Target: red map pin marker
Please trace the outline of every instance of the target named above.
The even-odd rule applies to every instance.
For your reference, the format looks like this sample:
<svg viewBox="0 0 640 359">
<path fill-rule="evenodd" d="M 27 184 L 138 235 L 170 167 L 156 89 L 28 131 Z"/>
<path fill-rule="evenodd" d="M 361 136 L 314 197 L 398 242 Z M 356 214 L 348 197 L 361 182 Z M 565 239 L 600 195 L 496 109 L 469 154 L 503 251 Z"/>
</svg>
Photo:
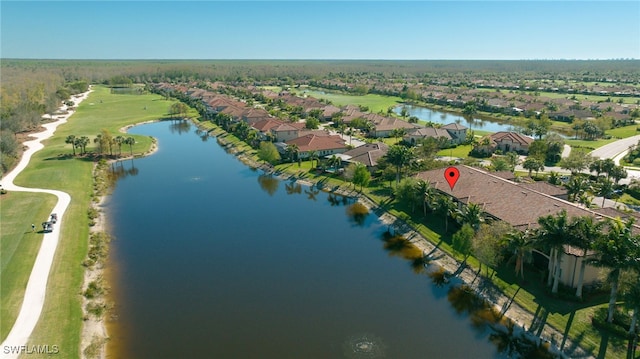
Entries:
<svg viewBox="0 0 640 359">
<path fill-rule="evenodd" d="M 450 187 L 452 191 L 454 187 L 460 176 L 460 174 L 459 170 L 455 167 L 450 167 L 445 170 L 445 178 L 448 183 Z"/>
</svg>

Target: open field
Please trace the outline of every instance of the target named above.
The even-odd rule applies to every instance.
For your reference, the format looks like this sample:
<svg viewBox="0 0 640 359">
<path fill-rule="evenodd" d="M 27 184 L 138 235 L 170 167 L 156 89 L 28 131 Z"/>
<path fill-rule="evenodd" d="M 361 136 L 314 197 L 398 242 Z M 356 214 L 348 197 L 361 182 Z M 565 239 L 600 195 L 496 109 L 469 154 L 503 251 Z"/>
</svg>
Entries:
<svg viewBox="0 0 640 359">
<path fill-rule="evenodd" d="M 350 104 L 364 106 L 368 107 L 370 112 L 376 113 L 381 111 L 386 113 L 388 108 L 398 105 L 404 101 L 402 98 L 393 96 L 386 96 L 374 94 L 360 95 L 362 96 L 347 94 L 332 93 L 311 89 L 309 89 L 304 92 L 309 96 L 330 101 L 337 106 L 344 106 Z M 302 95 L 303 93 L 298 94 Z"/>
<path fill-rule="evenodd" d="M 156 95 L 111 95 L 105 87 L 95 87 L 95 91 L 79 106 L 77 111 L 66 124 L 60 126 L 54 136 L 45 142 L 45 148 L 35 154 L 26 170 L 16 178 L 15 184 L 27 187 L 41 187 L 61 190 L 71 194 L 72 201 L 65 215 L 65 226 L 59 229 L 62 233 L 49 280 L 45 305 L 39 321 L 30 339 L 30 344 L 50 343 L 58 345 L 64 358 L 78 357 L 82 319 L 80 289 L 82 284 L 84 269 L 81 264 L 87 253 L 88 223 L 87 210 L 91 200 L 93 161 L 71 156 L 71 147 L 63 142 L 68 135 L 95 137 L 103 128 L 108 129 L 112 135 L 117 135 L 120 128 L 130 124 L 166 117 L 171 101 L 167 101 Z M 18 231 L 28 228 L 35 219 L 31 216 L 19 216 L 10 226 L 6 226 L 3 219 L 3 232 Z M 8 264 L 3 261 L 3 276 L 6 269 L 19 276 L 29 275 L 31 268 L 12 259 Z M 151 139 L 144 136 L 135 136 L 137 142 L 133 149 L 134 153 L 143 153 L 148 151 L 151 145 Z M 19 211 L 24 201 L 2 201 L 2 213 Z M 52 206 L 44 206 L 37 211 L 48 213 Z M 6 296 L 14 294 L 2 291 L 3 311 Z M 123 148 L 123 154 L 128 154 L 129 148 Z"/>
</svg>

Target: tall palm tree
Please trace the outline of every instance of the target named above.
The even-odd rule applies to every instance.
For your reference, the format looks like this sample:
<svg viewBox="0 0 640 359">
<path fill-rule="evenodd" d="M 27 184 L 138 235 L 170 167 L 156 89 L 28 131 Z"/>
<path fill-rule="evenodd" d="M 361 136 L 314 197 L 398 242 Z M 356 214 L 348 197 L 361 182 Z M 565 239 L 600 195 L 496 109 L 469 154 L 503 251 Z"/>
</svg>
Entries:
<svg viewBox="0 0 640 359">
<path fill-rule="evenodd" d="M 423 180 L 419 180 L 417 184 L 417 191 L 423 205 L 423 214 L 426 218 L 427 212 L 427 207 L 431 208 L 434 201 L 435 192 L 435 188 L 428 182 Z"/>
<path fill-rule="evenodd" d="M 86 146 L 90 143 L 90 139 L 86 136 L 81 136 L 80 138 L 76 138 L 75 145 L 76 147 L 80 147 L 81 149 L 82 154 L 86 154 Z"/>
<path fill-rule="evenodd" d="M 70 135 L 66 137 L 65 142 L 66 144 L 70 144 L 72 145 L 73 155 L 74 156 L 76 155 L 75 150 L 75 145 L 76 139 L 75 135 Z"/>
<path fill-rule="evenodd" d="M 603 178 L 598 181 L 598 183 L 596 188 L 597 190 L 597 194 L 603 197 L 601 207 L 604 207 L 605 205 L 606 198 L 611 196 L 614 192 L 614 185 L 612 181 L 607 178 Z"/>
<path fill-rule="evenodd" d="M 295 144 L 288 144 L 286 148 L 286 152 L 289 159 L 292 162 L 296 160 L 299 152 L 299 149 L 297 145 Z"/>
<path fill-rule="evenodd" d="M 569 226 L 570 235 L 568 236 L 569 244 L 583 250 L 581 265 L 575 294 L 577 298 L 582 298 L 584 275 L 588 258 L 589 251 L 593 249 L 594 242 L 598 240 L 602 235 L 602 230 L 604 226 L 604 222 L 595 221 L 593 216 L 583 216 L 573 218 L 570 223 Z"/>
<path fill-rule="evenodd" d="M 125 144 L 129 145 L 130 149 L 130 153 L 132 157 L 133 156 L 132 147 L 135 143 L 135 138 L 131 137 L 128 137 L 124 139 L 124 144 Z"/>
<path fill-rule="evenodd" d="M 513 254 L 509 261 L 515 261 L 515 273 L 517 277 L 518 273 L 524 279 L 524 263 L 529 263 L 533 260 L 532 251 L 536 243 L 535 233 L 528 229 L 524 231 L 515 230 L 508 233 L 505 237 L 505 239 L 508 251 Z"/>
<path fill-rule="evenodd" d="M 445 232 L 448 232 L 448 222 L 450 217 L 454 217 L 456 213 L 457 206 L 449 196 L 445 195 L 438 196 L 437 205 L 437 211 L 442 214 L 445 220 Z"/>
<path fill-rule="evenodd" d="M 622 271 L 633 268 L 640 260 L 637 256 L 638 249 L 640 245 L 638 237 L 633 236 L 632 231 L 634 219 L 630 218 L 623 222 L 619 217 L 608 222 L 608 232 L 602 236 L 600 240 L 595 243 L 595 249 L 598 253 L 598 257 L 591 261 L 595 266 L 610 268 L 611 270 L 608 276 L 608 281 L 611 287 L 607 321 L 611 324 L 615 312 L 620 276 Z"/>
<path fill-rule="evenodd" d="M 114 141 L 118 148 L 118 154 L 120 157 L 121 153 L 121 148 L 124 143 L 124 137 L 122 136 L 116 136 L 114 139 Z"/>
<path fill-rule="evenodd" d="M 549 285 L 553 277 L 553 282 L 552 293 L 557 293 L 558 289 L 560 270 L 560 253 L 563 249 L 564 244 L 568 242 L 567 237 L 569 231 L 567 213 L 564 209 L 556 215 L 550 215 L 538 218 L 538 223 L 540 226 L 537 237 L 543 247 L 549 251 L 550 271 L 548 281 Z"/>
<path fill-rule="evenodd" d="M 637 281 L 634 283 L 629 285 L 623 293 L 622 292 L 625 303 L 625 306 L 632 311 L 630 324 L 628 333 L 631 338 L 636 332 L 635 330 L 640 310 L 640 267 L 636 266 Z M 640 253 L 637 254 L 640 256 Z"/>
<path fill-rule="evenodd" d="M 102 134 L 98 134 L 94 140 L 92 141 L 98 145 L 98 150 L 99 154 L 102 154 L 104 149 L 103 148 Z"/>
<path fill-rule="evenodd" d="M 396 182 L 399 183 L 401 176 L 401 168 L 407 165 L 413 160 L 414 156 L 412 149 L 404 146 L 398 145 L 394 145 L 389 147 L 389 149 L 386 155 L 387 161 L 395 166 L 397 170 L 396 177 Z"/>
<path fill-rule="evenodd" d="M 319 156 L 318 152 L 314 150 L 311 150 L 308 155 L 309 159 L 311 162 L 311 168 L 314 168 L 313 163 L 314 160 L 318 160 L 318 156 Z"/>
</svg>

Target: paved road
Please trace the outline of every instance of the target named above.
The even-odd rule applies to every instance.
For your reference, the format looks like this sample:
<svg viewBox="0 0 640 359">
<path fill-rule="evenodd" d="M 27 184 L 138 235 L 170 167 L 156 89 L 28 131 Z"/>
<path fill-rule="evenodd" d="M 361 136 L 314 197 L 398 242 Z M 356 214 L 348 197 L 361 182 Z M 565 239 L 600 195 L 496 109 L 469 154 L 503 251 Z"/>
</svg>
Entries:
<svg viewBox="0 0 640 359">
<path fill-rule="evenodd" d="M 603 146 L 589 153 L 591 156 L 601 158 L 603 159 L 608 158 L 614 158 L 618 155 L 622 153 L 627 151 L 630 146 L 637 144 L 640 139 L 640 135 L 630 137 L 616 141 Z"/>
<path fill-rule="evenodd" d="M 36 188 L 25 188 L 12 184 L 15 178 L 28 164 L 32 155 L 44 147 L 42 141 L 52 136 L 58 126 L 66 122 L 74 112 L 70 110 L 66 115 L 59 117 L 58 121 L 43 125 L 45 131 L 32 135 L 35 139 L 24 143 L 28 148 L 23 154 L 18 166 L 2 179 L 2 186 L 9 191 L 16 191 L 49 193 L 54 195 L 59 199 L 51 212 L 58 214 L 58 219 L 52 232 L 45 233 L 27 284 L 22 304 L 18 316 L 2 346 L 4 356 L 1 358 L 17 358 L 19 352 L 5 352 L 6 348 L 17 347 L 26 345 L 32 332 L 38 321 L 44 304 L 48 279 L 55 252 L 59 241 L 60 230 L 64 221 L 64 214 L 71 200 L 70 196 L 66 192 Z M 86 99 L 88 91 L 76 103 Z"/>
</svg>

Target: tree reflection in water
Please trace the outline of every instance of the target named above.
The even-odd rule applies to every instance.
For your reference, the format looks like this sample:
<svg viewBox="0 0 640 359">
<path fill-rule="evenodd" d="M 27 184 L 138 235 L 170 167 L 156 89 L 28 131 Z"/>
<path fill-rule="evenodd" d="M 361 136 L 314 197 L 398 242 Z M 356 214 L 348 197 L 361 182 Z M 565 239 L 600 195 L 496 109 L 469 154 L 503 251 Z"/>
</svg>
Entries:
<svg viewBox="0 0 640 359">
<path fill-rule="evenodd" d="M 360 227 L 364 227 L 366 220 L 369 215 L 369 211 L 367 207 L 357 201 L 355 204 L 349 205 L 346 209 L 346 213 L 350 221 L 356 225 Z"/>
<path fill-rule="evenodd" d="M 258 182 L 262 190 L 266 192 L 271 196 L 273 196 L 277 190 L 279 185 L 279 180 L 272 175 L 267 174 L 263 174 L 263 175 L 258 176 Z"/>
<path fill-rule="evenodd" d="M 180 119 L 175 121 L 173 120 L 169 127 L 170 132 L 173 133 L 181 135 L 185 133 L 189 133 L 191 129 L 191 123 L 188 121 L 184 119 Z"/>
<path fill-rule="evenodd" d="M 118 161 L 111 164 L 110 169 L 108 175 L 108 179 L 111 187 L 120 179 L 129 176 L 135 176 L 139 174 L 139 169 L 135 166 L 133 158 L 128 161 Z M 128 162 L 128 166 L 125 168 L 125 162 Z"/>
</svg>

